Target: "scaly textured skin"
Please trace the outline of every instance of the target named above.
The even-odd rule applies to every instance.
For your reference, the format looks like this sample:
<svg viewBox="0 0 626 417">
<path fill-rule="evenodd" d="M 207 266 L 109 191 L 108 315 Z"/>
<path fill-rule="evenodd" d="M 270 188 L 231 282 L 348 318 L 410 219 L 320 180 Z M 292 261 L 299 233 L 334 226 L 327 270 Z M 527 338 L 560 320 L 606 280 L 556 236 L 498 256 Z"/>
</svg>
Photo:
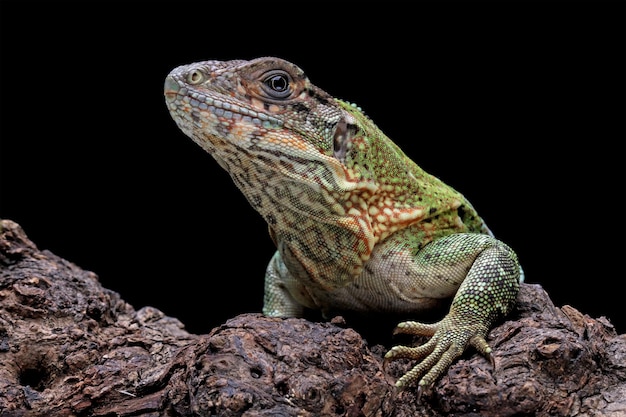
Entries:
<svg viewBox="0 0 626 417">
<path fill-rule="evenodd" d="M 263 314 L 286 318 L 302 315 L 304 308 L 320 309 L 328 315 L 333 309 L 372 312 L 420 312 L 454 296 L 449 313 L 439 322 L 429 325 L 413 322 L 400 323 L 395 332 L 432 336 L 429 342 L 419 347 L 395 346 L 386 354 L 386 361 L 402 357 L 424 360 L 397 381 L 399 387 L 418 382 L 420 390 L 431 385 L 470 344 L 487 356 L 491 351 L 485 338 L 494 321 L 512 310 L 523 274 L 513 250 L 495 238 L 464 196 L 423 170 L 403 153 L 358 107 L 335 98 L 310 83 L 300 67 L 278 58 L 267 57 L 246 61 L 206 61 L 178 67 L 165 80 L 165 99 L 170 113 L 181 130 L 216 159 L 267 223 L 277 249 L 267 268 Z"/>
</svg>

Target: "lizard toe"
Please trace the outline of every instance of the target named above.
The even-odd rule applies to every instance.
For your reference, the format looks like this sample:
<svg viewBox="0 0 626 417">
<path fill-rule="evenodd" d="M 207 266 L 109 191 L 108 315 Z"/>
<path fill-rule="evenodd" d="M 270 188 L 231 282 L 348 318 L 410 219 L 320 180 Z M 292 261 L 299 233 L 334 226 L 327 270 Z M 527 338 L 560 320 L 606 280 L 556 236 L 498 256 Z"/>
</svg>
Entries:
<svg viewBox="0 0 626 417">
<path fill-rule="evenodd" d="M 398 324 L 394 330 L 393 335 L 401 334 L 405 334 L 421 336 L 433 336 L 435 333 L 440 323 L 426 324 L 414 321 L 406 321 Z"/>
<path fill-rule="evenodd" d="M 427 388 L 433 385 L 435 381 L 443 375 L 455 359 L 462 354 L 462 349 L 453 343 L 441 343 L 433 342 L 429 349 L 431 350 L 424 359 L 405 374 L 396 382 L 396 386 L 400 386 L 411 385 L 416 383 L 423 388 Z M 423 357 L 427 350 L 423 349 L 426 344 L 411 351 L 412 358 L 419 357 Z M 433 345 L 435 349 L 430 349 Z"/>
</svg>

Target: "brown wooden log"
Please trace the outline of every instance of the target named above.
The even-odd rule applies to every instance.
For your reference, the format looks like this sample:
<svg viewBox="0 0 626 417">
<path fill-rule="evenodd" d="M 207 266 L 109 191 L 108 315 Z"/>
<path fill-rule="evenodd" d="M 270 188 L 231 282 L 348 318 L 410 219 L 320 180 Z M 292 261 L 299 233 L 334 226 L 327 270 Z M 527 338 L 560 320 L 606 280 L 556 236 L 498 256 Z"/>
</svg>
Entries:
<svg viewBox="0 0 626 417">
<path fill-rule="evenodd" d="M 618 335 L 606 318 L 593 319 L 571 307 L 556 308 L 540 286 L 523 284 L 515 311 L 489 334 L 496 366 L 472 351 L 465 354 L 418 404 L 415 388 L 397 392 L 391 383 L 413 364 L 409 361 L 396 361 L 383 370 L 382 357 L 390 345 L 369 344 L 350 322 L 338 317 L 330 321 L 267 318 L 259 314 L 241 314 L 204 335 L 188 334 L 181 322 L 151 307 L 136 310 L 116 293 L 101 286 L 96 275 L 35 246 L 16 223 L 3 219 L 0 237 L 0 416 L 8 416 L 326 416 L 595 416 L 626 417 L 626 335 Z"/>
</svg>

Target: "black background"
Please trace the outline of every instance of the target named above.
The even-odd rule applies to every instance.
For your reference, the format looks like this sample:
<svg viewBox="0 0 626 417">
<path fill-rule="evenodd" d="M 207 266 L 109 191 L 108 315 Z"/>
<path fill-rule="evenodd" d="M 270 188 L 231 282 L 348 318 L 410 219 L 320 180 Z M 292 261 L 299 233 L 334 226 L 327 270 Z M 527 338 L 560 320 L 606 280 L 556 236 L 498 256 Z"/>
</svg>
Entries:
<svg viewBox="0 0 626 417">
<path fill-rule="evenodd" d="M 117 292 L 137 309 L 149 304 L 182 321 L 190 332 L 204 333 L 233 315 L 261 310 L 264 269 L 274 250 L 265 225 L 214 160 L 178 130 L 165 109 L 162 88 L 164 77 L 177 65 L 208 59 L 245 59 L 275 54 L 301 66 L 315 84 L 336 96 L 358 103 L 418 164 L 466 194 L 498 237 L 517 250 L 530 283 L 541 283 L 558 306 L 570 304 L 593 317 L 608 316 L 621 334 L 626 331 L 625 297 L 624 46 L 624 2 L 373 2 L 369 3 L 237 2 L 53 2 L 1 1 L 1 159 L 0 216 L 17 221 L 37 245 L 96 273 L 104 286 Z"/>
</svg>

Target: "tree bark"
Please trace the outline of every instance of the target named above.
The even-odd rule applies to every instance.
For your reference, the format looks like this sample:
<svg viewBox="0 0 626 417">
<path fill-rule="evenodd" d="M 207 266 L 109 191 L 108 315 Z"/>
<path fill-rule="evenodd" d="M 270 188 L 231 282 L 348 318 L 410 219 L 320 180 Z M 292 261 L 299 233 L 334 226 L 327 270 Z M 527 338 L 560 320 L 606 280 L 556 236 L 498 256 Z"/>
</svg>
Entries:
<svg viewBox="0 0 626 417">
<path fill-rule="evenodd" d="M 395 360 L 384 370 L 382 356 L 391 346 L 371 345 L 340 316 L 328 322 L 299 319 L 266 318 L 259 314 L 241 314 L 202 336 L 188 333 L 181 322 L 151 307 L 136 310 L 116 293 L 100 286 L 97 276 L 45 250 L 40 252 L 15 222 L 3 220 L 0 235 L 0 416 L 142 416 L 401 416 L 626 416 L 626 335 L 618 335 L 606 318 L 593 319 L 571 307 L 556 308 L 539 285 L 523 284 L 515 311 L 490 332 L 489 343 L 494 350 L 495 368 L 483 357 L 471 350 L 451 366 L 447 374 L 417 401 L 417 389 L 410 388 L 397 392 L 392 382 L 415 363 Z"/>
</svg>

